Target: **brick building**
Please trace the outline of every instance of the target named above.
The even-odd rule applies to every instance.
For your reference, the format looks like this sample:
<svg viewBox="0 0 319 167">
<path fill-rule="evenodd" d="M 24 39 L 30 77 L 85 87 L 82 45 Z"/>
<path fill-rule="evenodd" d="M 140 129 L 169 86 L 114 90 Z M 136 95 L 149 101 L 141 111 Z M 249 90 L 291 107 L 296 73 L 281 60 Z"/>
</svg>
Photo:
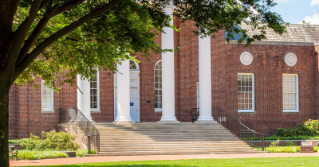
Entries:
<svg viewBox="0 0 319 167">
<path fill-rule="evenodd" d="M 58 93 L 46 88 L 40 78 L 35 79 L 37 84 L 41 85 L 41 89 L 36 89 L 27 85 L 20 87 L 13 85 L 10 92 L 9 113 L 10 111 L 9 139 L 28 137 L 30 133 L 39 134 L 42 130 L 47 131 L 58 129 L 59 115 L 59 108 L 77 106 L 90 119 L 96 122 L 130 121 L 141 122 L 173 121 L 190 122 L 191 118 L 190 112 L 195 108 L 199 108 L 200 112 L 199 121 L 213 121 L 211 106 L 219 106 L 252 129 L 270 134 L 280 127 L 293 126 L 302 121 L 309 119 L 319 119 L 319 97 L 318 58 L 319 26 L 309 25 L 290 25 L 286 34 L 280 36 L 270 31 L 267 34 L 268 40 L 253 43 L 250 47 L 245 48 L 243 44 L 237 44 L 236 41 L 225 42 L 225 31 L 221 30 L 217 33 L 215 38 L 200 38 L 192 33 L 197 30 L 193 22 L 181 23 L 175 18 L 174 25 L 182 30 L 178 33 L 168 28 L 164 30 L 168 33 L 159 35 L 156 41 L 164 48 L 181 47 L 172 53 L 154 54 L 149 57 L 150 61 L 143 57 L 138 56 L 139 63 L 125 61 L 117 67 L 122 74 L 111 74 L 107 71 L 99 71 L 91 82 L 78 79 L 78 84 L 84 94 L 79 93 L 76 87 L 64 84 Z M 249 32 L 250 36 L 255 32 Z"/>
</svg>

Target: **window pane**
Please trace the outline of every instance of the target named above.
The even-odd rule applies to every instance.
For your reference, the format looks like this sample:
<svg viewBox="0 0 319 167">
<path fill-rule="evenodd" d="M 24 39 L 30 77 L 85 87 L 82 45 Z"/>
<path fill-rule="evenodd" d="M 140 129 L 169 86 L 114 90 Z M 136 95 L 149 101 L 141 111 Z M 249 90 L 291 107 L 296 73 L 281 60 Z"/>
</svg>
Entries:
<svg viewBox="0 0 319 167">
<path fill-rule="evenodd" d="M 90 87 L 90 108 L 93 109 L 98 109 L 98 81 L 99 83 L 98 78 L 98 73 L 94 73 L 96 74 L 92 74 L 96 77 L 91 78 Z"/>
<path fill-rule="evenodd" d="M 162 108 L 162 69 L 161 60 L 159 61 L 155 64 L 154 74 L 155 84 L 154 83 L 155 91 L 155 108 Z"/>
<path fill-rule="evenodd" d="M 285 74 L 283 74 L 283 110 L 297 110 L 297 99 L 296 97 L 298 96 L 297 87 L 297 75 Z"/>
<path fill-rule="evenodd" d="M 253 74 L 238 74 L 237 86 L 238 94 L 238 110 L 252 110 L 253 108 L 253 100 L 252 102 L 253 96 Z"/>
</svg>

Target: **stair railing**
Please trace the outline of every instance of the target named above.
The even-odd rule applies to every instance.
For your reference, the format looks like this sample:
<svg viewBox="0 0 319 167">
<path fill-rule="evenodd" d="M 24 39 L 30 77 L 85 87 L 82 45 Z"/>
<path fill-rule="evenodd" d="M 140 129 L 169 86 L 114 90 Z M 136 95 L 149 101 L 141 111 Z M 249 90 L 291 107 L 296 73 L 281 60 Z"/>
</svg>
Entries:
<svg viewBox="0 0 319 167">
<path fill-rule="evenodd" d="M 226 128 L 238 137 L 244 141 L 248 144 L 253 147 L 257 146 L 262 148 L 262 151 L 264 151 L 264 138 L 265 134 L 263 133 L 257 132 L 251 129 L 245 125 L 237 119 L 231 115 L 227 112 L 223 110 L 220 106 L 215 106 L 213 107 L 212 108 L 212 115 L 215 120 L 224 127 Z M 261 144 L 257 144 L 254 140 L 255 137 L 261 137 Z"/>
<path fill-rule="evenodd" d="M 87 142 L 88 154 L 91 154 L 91 150 L 92 148 L 98 152 L 100 152 L 100 132 L 77 107 L 67 107 L 65 108 L 60 108 L 59 111 L 59 124 L 70 124 L 79 127 L 87 138 Z"/>
</svg>

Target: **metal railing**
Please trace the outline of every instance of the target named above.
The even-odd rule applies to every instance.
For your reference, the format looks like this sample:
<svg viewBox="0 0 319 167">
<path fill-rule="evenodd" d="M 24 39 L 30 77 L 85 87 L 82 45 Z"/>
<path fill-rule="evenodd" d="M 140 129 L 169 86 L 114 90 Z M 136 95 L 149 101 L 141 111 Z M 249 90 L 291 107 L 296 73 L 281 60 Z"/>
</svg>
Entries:
<svg viewBox="0 0 319 167">
<path fill-rule="evenodd" d="M 60 108 L 59 111 L 59 124 L 66 124 L 73 125 L 79 127 L 87 138 L 87 142 L 88 154 L 91 154 L 91 150 L 92 148 L 98 152 L 100 151 L 100 132 L 77 107 L 68 107 L 66 108 Z"/>
<path fill-rule="evenodd" d="M 251 146 L 254 147 L 256 147 L 257 146 L 262 148 L 262 151 L 264 151 L 264 138 L 265 134 L 263 133 L 257 132 L 251 129 L 245 125 L 237 119 L 231 115 L 227 112 L 223 110 L 220 106 L 216 106 L 212 107 L 212 115 L 215 120 L 220 124 L 222 125 L 238 137 L 240 138 Z M 254 141 L 255 136 L 256 137 L 260 137 L 261 138 L 261 142 L 260 144 Z"/>
</svg>

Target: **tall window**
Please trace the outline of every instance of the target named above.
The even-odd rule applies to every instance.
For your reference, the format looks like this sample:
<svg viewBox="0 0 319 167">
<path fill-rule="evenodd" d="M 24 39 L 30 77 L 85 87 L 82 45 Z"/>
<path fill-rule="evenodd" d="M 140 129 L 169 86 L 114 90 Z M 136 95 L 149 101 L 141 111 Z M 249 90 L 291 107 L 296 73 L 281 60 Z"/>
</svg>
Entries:
<svg viewBox="0 0 319 167">
<path fill-rule="evenodd" d="M 42 111 L 54 111 L 54 94 L 53 90 L 48 87 L 43 83 L 46 81 L 42 81 L 41 84 L 41 99 L 42 107 Z"/>
<path fill-rule="evenodd" d="M 96 73 L 95 73 L 93 78 L 91 78 L 90 87 L 90 105 L 91 111 L 99 111 L 99 72 L 98 72 Z"/>
<path fill-rule="evenodd" d="M 286 112 L 298 112 L 298 75 L 296 74 L 283 74 L 283 111 Z"/>
<path fill-rule="evenodd" d="M 155 77 L 155 111 L 162 111 L 162 63 L 160 59 L 155 65 L 154 72 L 155 74 L 154 79 Z"/>
<path fill-rule="evenodd" d="M 200 103 L 199 98 L 199 82 L 196 83 L 197 93 L 197 110 L 199 110 L 199 101 Z"/>
<path fill-rule="evenodd" d="M 240 73 L 238 75 L 238 111 L 241 112 L 254 112 L 254 74 L 250 74 Z"/>
</svg>

